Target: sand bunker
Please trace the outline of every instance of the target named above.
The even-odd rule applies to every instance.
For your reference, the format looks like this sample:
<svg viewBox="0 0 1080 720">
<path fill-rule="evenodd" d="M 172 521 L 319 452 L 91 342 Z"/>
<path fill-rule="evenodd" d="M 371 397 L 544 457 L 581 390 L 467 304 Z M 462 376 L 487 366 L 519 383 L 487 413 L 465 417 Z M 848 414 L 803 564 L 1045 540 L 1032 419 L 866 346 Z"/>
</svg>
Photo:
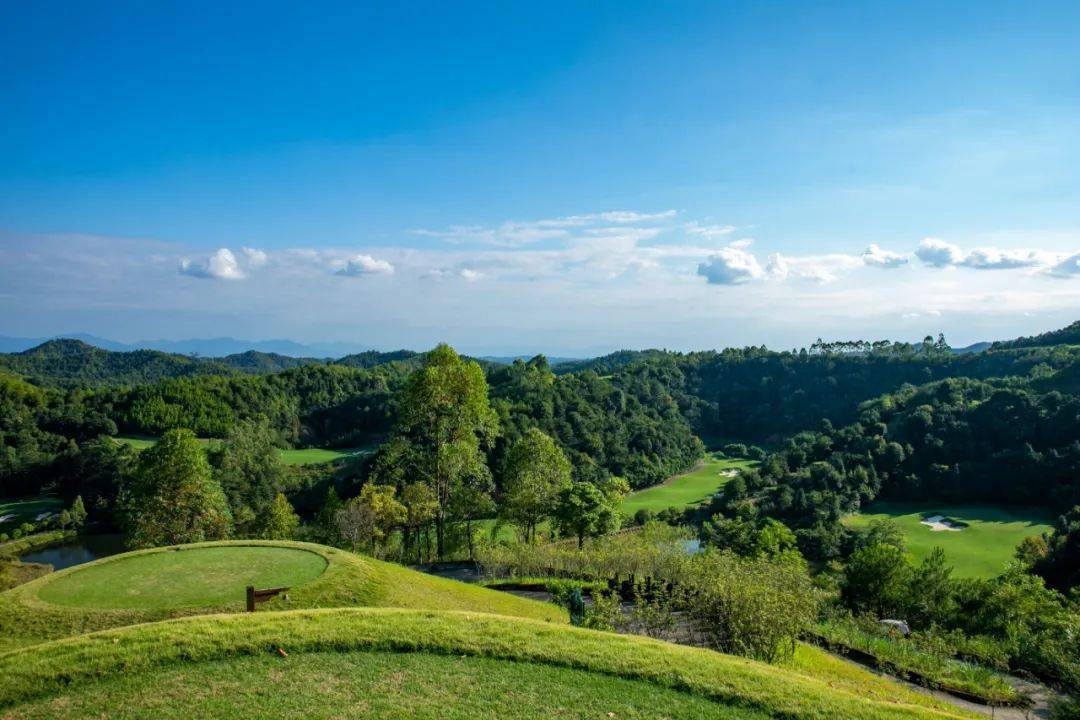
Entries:
<svg viewBox="0 0 1080 720">
<path fill-rule="evenodd" d="M 51 517 L 56 514 L 50 511 L 46 511 L 41 513 L 36 516 L 35 521 L 41 521 L 47 518 Z"/>
<path fill-rule="evenodd" d="M 944 516 L 936 515 L 931 517 L 923 519 L 920 523 L 928 526 L 933 532 L 950 531 L 959 531 L 963 528 L 947 520 Z"/>
<path fill-rule="evenodd" d="M 13 514 L 8 514 L 0 516 L 0 523 L 4 523 L 14 519 L 17 517 Z"/>
<path fill-rule="evenodd" d="M 738 475 L 739 471 L 735 469 L 724 470 L 719 472 L 720 477 L 734 477 Z"/>
</svg>

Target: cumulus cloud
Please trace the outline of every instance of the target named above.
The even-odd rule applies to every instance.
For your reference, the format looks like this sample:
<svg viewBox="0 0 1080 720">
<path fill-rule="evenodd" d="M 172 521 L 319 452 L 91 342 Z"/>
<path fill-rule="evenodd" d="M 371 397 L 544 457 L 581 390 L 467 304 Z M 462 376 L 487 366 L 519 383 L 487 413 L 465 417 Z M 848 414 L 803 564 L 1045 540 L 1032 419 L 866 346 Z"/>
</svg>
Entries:
<svg viewBox="0 0 1080 720">
<path fill-rule="evenodd" d="M 1035 250 L 1022 250 L 1004 251 L 993 248 L 978 248 L 973 250 L 964 258 L 960 264 L 975 269 L 1009 269 L 1040 266 L 1046 262 L 1045 254 Z"/>
<path fill-rule="evenodd" d="M 1080 252 L 1059 260 L 1047 269 L 1048 274 L 1055 277 L 1066 278 L 1070 278 L 1080 276 Z"/>
<path fill-rule="evenodd" d="M 766 273 L 753 255 L 740 248 L 727 247 L 720 250 L 697 267 L 697 275 L 705 277 L 708 284 L 723 285 L 735 285 L 762 278 Z"/>
<path fill-rule="evenodd" d="M 908 263 L 908 255 L 897 253 L 882 249 L 877 244 L 871 244 L 864 252 L 862 256 L 863 263 L 870 266 L 885 268 L 894 268 L 902 266 Z"/>
<path fill-rule="evenodd" d="M 358 254 L 349 258 L 344 266 L 336 272 L 337 275 L 349 277 L 361 277 L 373 275 L 389 275 L 394 273 L 394 266 L 388 261 L 376 259 L 370 255 Z"/>
<path fill-rule="evenodd" d="M 245 259 L 247 265 L 251 267 L 260 267 L 264 265 L 268 262 L 268 256 L 266 252 L 258 249 L 247 247 L 242 247 L 241 251 Z"/>
<path fill-rule="evenodd" d="M 944 267 L 958 264 L 963 260 L 963 254 L 958 246 L 935 238 L 925 238 L 914 253 L 923 263 L 936 267 Z"/>
<path fill-rule="evenodd" d="M 242 270 L 236 256 L 227 248 L 221 248 L 207 258 L 200 260 L 193 260 L 186 258 L 181 261 L 179 271 L 182 274 L 204 279 L 240 280 L 246 278 L 246 273 Z"/>
<path fill-rule="evenodd" d="M 925 263 L 934 267 L 948 267 L 955 266 L 981 270 L 1003 270 L 1027 268 L 1042 268 L 1049 274 L 1062 274 L 1054 268 L 1068 259 L 1060 255 L 1049 251 L 1034 249 L 1017 249 L 1007 250 L 991 247 L 976 248 L 965 254 L 957 245 L 932 238 L 926 238 L 914 253 Z"/>
</svg>

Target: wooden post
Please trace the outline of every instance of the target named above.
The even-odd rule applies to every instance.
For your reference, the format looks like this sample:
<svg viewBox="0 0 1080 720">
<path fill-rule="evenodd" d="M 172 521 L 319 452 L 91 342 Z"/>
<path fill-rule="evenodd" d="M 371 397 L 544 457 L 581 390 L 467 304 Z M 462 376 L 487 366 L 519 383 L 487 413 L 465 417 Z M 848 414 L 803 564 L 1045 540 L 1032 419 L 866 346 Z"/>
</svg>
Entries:
<svg viewBox="0 0 1080 720">
<path fill-rule="evenodd" d="M 254 586 L 249 585 L 246 589 L 246 608 L 248 612 L 255 612 L 255 590 Z"/>
</svg>

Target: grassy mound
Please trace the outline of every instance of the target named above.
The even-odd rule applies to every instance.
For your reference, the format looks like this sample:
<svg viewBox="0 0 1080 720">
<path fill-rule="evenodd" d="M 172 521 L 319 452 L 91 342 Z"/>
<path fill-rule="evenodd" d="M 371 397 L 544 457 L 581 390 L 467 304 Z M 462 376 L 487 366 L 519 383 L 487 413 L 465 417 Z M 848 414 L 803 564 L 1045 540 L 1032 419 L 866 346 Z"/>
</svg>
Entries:
<svg viewBox="0 0 1080 720">
<path fill-rule="evenodd" d="M 88 708 L 116 717 L 160 716 L 161 697 L 192 698 L 197 716 L 237 714 L 246 707 L 257 717 L 304 717 L 308 698 L 321 704 L 306 714 L 324 717 L 526 717 L 512 710 L 520 689 L 522 707 L 534 709 L 533 717 L 589 716 L 592 708 L 617 716 L 728 717 L 846 718 L 857 719 L 973 717 L 956 708 L 878 684 L 858 681 L 865 673 L 836 674 L 816 666 L 817 675 L 640 637 L 615 635 L 531 620 L 474 613 L 371 609 L 338 609 L 196 617 L 99 632 L 0 655 L 0 709 L 15 718 L 50 717 L 59 708 Z M 254 705 L 242 703 L 240 696 L 255 697 Z M 234 694 L 231 683 L 242 683 Z"/>
<path fill-rule="evenodd" d="M 186 607 L 216 607 L 244 600 L 246 586 L 267 587 L 298 587 L 312 581 L 324 572 L 328 564 L 326 558 L 315 552 L 289 547 L 235 546 L 197 548 L 178 552 L 160 552 L 132 555 L 59 577 L 39 588 L 38 599 L 56 605 L 94 609 L 140 609 L 153 610 Z"/>
<path fill-rule="evenodd" d="M 256 541 L 205 543 L 125 553 L 54 573 L 0 594 L 0 652 L 19 646 L 101 629 L 195 614 L 243 611 L 245 585 L 289 586 L 288 597 L 281 596 L 261 606 L 259 610 L 366 606 L 479 611 L 565 623 L 566 613 L 558 607 L 427 575 L 337 549 L 307 543 Z"/>
<path fill-rule="evenodd" d="M 903 530 L 909 551 L 917 561 L 926 557 L 935 546 L 945 550 L 947 562 L 954 567 L 954 575 L 958 577 L 988 578 L 1000 574 L 1013 557 L 1016 547 L 1024 537 L 1041 534 L 1052 530 L 1053 515 L 1044 510 L 1036 508 L 1021 508 L 987 505 L 933 505 L 922 503 L 890 502 L 875 502 L 863 512 L 845 519 L 845 523 L 850 527 L 861 527 L 876 519 L 891 519 L 897 522 Z M 921 521 L 940 515 L 961 528 L 954 531 L 935 531 Z"/>
</svg>

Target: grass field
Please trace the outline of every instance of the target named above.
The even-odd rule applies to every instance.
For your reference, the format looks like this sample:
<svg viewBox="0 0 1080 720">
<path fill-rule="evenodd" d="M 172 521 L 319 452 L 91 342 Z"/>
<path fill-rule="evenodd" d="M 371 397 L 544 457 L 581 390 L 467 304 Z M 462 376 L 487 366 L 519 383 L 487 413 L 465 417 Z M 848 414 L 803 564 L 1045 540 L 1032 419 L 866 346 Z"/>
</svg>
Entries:
<svg viewBox="0 0 1080 720">
<path fill-rule="evenodd" d="M 360 606 L 480 611 L 563 623 L 568 615 L 559 607 L 424 574 L 337 549 L 307 543 L 258 541 L 225 541 L 125 553 L 56 572 L 0 594 L 0 651 L 89 631 L 194 614 L 243 611 L 245 585 L 271 586 L 290 585 L 288 597 L 281 596 L 259 607 L 264 610 Z"/>
<path fill-rule="evenodd" d="M 936 545 L 945 550 L 947 562 L 954 567 L 954 577 L 989 578 L 1001 573 L 1007 562 L 1011 560 L 1016 547 L 1024 537 L 1050 531 L 1053 515 L 1044 510 L 1035 508 L 1007 507 L 991 505 L 939 505 L 885 502 L 877 502 L 868 507 L 865 512 L 848 517 L 844 522 L 850 527 L 861 527 L 876 519 L 891 519 L 897 522 L 904 531 L 909 551 L 916 561 L 926 557 Z M 956 531 L 934 531 L 920 522 L 923 518 L 938 515 L 964 522 L 968 526 Z"/>
<path fill-rule="evenodd" d="M 314 610 L 194 617 L 116 629 L 0 654 L 0 714 L 11 718 L 81 717 L 81 707 L 109 717 L 485 717 L 666 717 L 864 719 L 972 717 L 954 706 L 923 696 L 806 647 L 791 667 L 777 667 L 697 648 L 543 622 L 475 613 L 383 609 Z"/>
<path fill-rule="evenodd" d="M 35 523 L 40 514 L 57 512 L 62 509 L 62 501 L 57 498 L 45 497 L 36 497 L 23 499 L 8 499 L 0 500 L 0 532 L 9 532 L 25 522 Z"/>
<path fill-rule="evenodd" d="M 647 509 L 656 513 L 673 506 L 680 508 L 697 504 L 709 498 L 733 478 L 732 476 L 723 474 L 755 466 L 757 462 L 739 459 L 717 458 L 715 454 L 709 454 L 706 459 L 689 472 L 671 477 L 662 484 L 632 493 L 623 500 L 622 511 L 631 516 L 640 509 Z"/>
<path fill-rule="evenodd" d="M 306 448 L 302 449 L 284 449 L 279 451 L 282 463 L 288 465 L 320 464 L 330 462 L 344 457 L 364 455 L 370 453 L 371 449 L 361 448 L 333 449 L 314 448 Z M 139 450 L 151 447 L 158 438 L 141 436 L 116 436 L 116 440 Z M 199 442 L 207 446 L 220 441 L 210 439 L 200 438 Z"/>
</svg>

